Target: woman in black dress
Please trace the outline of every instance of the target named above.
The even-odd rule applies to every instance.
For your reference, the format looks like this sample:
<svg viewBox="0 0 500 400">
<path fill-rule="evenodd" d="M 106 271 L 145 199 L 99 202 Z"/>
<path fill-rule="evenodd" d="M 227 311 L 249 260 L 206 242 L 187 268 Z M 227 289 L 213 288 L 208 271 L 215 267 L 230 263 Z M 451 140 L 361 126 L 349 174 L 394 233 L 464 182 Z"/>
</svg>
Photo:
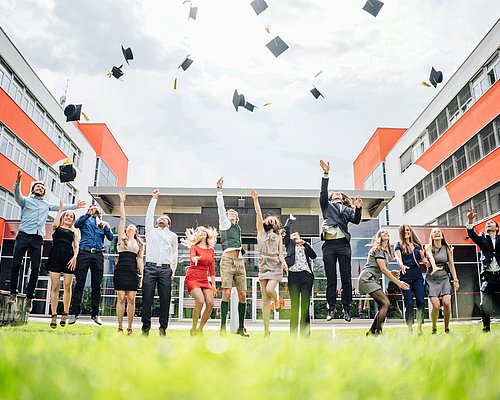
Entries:
<svg viewBox="0 0 500 400">
<path fill-rule="evenodd" d="M 124 191 L 119 191 L 120 203 L 120 220 L 118 228 L 118 240 L 117 247 L 119 255 L 118 262 L 114 271 L 114 286 L 118 296 L 116 309 L 118 320 L 118 333 L 124 332 L 122 326 L 125 308 L 125 301 L 127 301 L 127 315 L 128 321 L 127 334 L 131 336 L 133 320 L 135 313 L 135 300 L 137 291 L 142 285 L 143 267 L 144 269 L 143 259 L 144 245 L 138 234 L 137 226 L 130 224 L 125 229 L 125 222 L 126 218 L 125 211 L 125 202 L 126 196 Z"/>
<path fill-rule="evenodd" d="M 53 242 L 46 265 L 46 269 L 50 271 L 51 287 L 51 318 L 50 327 L 54 329 L 57 327 L 57 308 L 59 299 L 60 279 L 61 272 L 63 275 L 63 311 L 60 323 L 61 326 L 65 326 L 71 300 L 72 284 L 73 275 L 75 270 L 78 251 L 79 238 L 73 225 L 76 218 L 75 214 L 72 210 L 63 211 L 63 202 L 60 200 L 60 207 L 52 225 L 53 229 Z"/>
</svg>

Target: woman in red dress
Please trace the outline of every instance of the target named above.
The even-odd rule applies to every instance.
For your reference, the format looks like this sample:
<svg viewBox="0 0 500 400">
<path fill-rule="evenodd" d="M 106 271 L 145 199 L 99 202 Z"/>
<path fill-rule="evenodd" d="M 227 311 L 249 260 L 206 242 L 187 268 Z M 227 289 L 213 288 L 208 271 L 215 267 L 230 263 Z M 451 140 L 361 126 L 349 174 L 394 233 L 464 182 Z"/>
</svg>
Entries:
<svg viewBox="0 0 500 400">
<path fill-rule="evenodd" d="M 185 281 L 188 291 L 195 301 L 192 317 L 193 318 L 192 327 L 190 331 L 191 336 L 203 333 L 203 329 L 212 312 L 216 290 L 215 285 L 215 273 L 214 248 L 217 237 L 217 230 L 213 228 L 208 228 L 201 226 L 195 229 L 187 229 L 185 234 L 186 238 L 182 240 L 183 244 L 190 248 L 190 265 L 186 274 Z M 205 303 L 205 308 L 199 326 L 197 326 L 201 311 Z M 210 276 L 210 283 L 207 277 Z"/>
</svg>

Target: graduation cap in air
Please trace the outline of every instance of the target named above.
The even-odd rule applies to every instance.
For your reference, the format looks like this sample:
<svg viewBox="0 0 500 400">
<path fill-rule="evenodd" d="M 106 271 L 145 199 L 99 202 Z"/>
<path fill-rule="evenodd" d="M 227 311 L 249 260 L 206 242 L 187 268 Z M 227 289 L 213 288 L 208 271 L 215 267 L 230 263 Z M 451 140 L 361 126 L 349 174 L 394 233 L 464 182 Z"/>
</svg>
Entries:
<svg viewBox="0 0 500 400">
<path fill-rule="evenodd" d="M 368 0 L 363 7 L 363 11 L 364 10 L 375 17 L 376 17 L 383 6 L 385 4 L 381 1 L 377 0 Z"/>
<path fill-rule="evenodd" d="M 242 107 L 252 112 L 256 106 L 246 101 L 244 95 L 242 94 L 238 94 L 237 90 L 235 89 L 233 96 L 233 104 L 235 108 L 236 111 L 238 111 L 238 107 Z"/>
<path fill-rule="evenodd" d="M 61 183 L 74 181 L 76 177 L 77 173 L 75 168 L 72 162 L 71 158 L 68 158 L 63 164 L 59 166 L 60 181 Z"/>
<path fill-rule="evenodd" d="M 437 85 L 443 81 L 443 73 L 440 71 L 436 71 L 433 66 L 431 70 L 431 72 L 429 78 L 430 83 L 435 87 L 433 88 L 437 88 Z"/>
<path fill-rule="evenodd" d="M 115 66 L 114 65 L 109 73 L 108 71 L 108 77 L 109 77 L 113 76 L 114 78 L 119 79 L 124 74 L 122 70 L 123 66 L 124 65 L 121 65 L 117 67 Z"/>
<path fill-rule="evenodd" d="M 196 20 L 197 13 L 198 7 L 194 7 L 191 5 L 188 19 L 189 21 L 189 18 Z"/>
<path fill-rule="evenodd" d="M 275 57 L 277 57 L 280 55 L 290 47 L 279 37 L 281 36 L 277 36 L 273 39 L 266 45 L 271 52 L 272 52 Z"/>
<path fill-rule="evenodd" d="M 252 7 L 256 14 L 257 16 L 268 8 L 268 6 L 265 0 L 255 0 L 250 3 Z"/>
<path fill-rule="evenodd" d="M 64 114 L 66 117 L 66 122 L 75 121 L 79 121 L 81 116 L 82 110 L 81 112 L 82 106 L 81 104 L 77 105 L 70 104 L 64 108 Z"/>
<path fill-rule="evenodd" d="M 132 51 L 130 47 L 129 47 L 125 49 L 122 44 L 122 46 L 121 47 L 123 55 L 127 64 L 129 64 L 129 60 L 133 60 L 134 59 Z"/>
<path fill-rule="evenodd" d="M 310 91 L 315 98 L 318 99 L 319 97 L 320 96 L 324 98 L 324 97 L 320 91 L 315 87 L 313 85 L 313 89 L 310 90 Z"/>
<path fill-rule="evenodd" d="M 184 72 L 185 71 L 188 69 L 193 62 L 193 60 L 189 58 L 190 54 L 189 53 L 178 67 L 179 68 L 177 69 L 182 68 Z"/>
</svg>

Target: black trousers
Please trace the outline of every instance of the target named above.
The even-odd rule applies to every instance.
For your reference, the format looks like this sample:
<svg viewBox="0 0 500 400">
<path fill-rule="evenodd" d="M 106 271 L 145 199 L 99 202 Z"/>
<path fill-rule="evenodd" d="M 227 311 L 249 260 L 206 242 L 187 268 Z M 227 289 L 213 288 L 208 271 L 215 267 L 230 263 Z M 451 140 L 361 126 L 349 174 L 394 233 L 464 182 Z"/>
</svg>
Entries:
<svg viewBox="0 0 500 400">
<path fill-rule="evenodd" d="M 89 268 L 91 272 L 91 316 L 94 317 L 98 315 L 101 295 L 101 285 L 103 276 L 104 262 L 104 255 L 100 252 L 96 253 L 92 253 L 80 250 L 77 257 L 76 269 L 75 271 L 76 283 L 73 291 L 70 309 L 70 314 L 78 316 L 81 311 L 81 301 Z"/>
<path fill-rule="evenodd" d="M 172 271 L 170 266 L 160 266 L 150 263 L 146 263 L 144 269 L 142 292 L 142 331 L 149 331 L 151 328 L 151 316 L 156 286 L 158 287 L 158 292 L 160 300 L 160 316 L 159 318 L 160 328 L 167 329 L 169 317 L 169 311 L 171 299 L 171 283 Z"/>
<path fill-rule="evenodd" d="M 500 273 L 493 273 L 487 271 L 483 273 L 481 291 L 483 296 L 480 307 L 481 309 L 481 315 L 484 328 L 490 329 L 490 317 L 493 313 L 495 309 L 495 305 L 498 305 L 500 298 Z"/>
<path fill-rule="evenodd" d="M 351 253 L 350 242 L 345 238 L 340 239 L 325 240 L 322 247 L 323 253 L 323 259 L 327 284 L 326 294 L 328 310 L 335 310 L 337 291 L 337 261 L 339 266 L 341 280 L 342 292 L 341 299 L 344 310 L 350 310 L 352 299 L 351 261 Z"/>
<path fill-rule="evenodd" d="M 297 334 L 299 323 L 299 316 L 300 318 L 300 334 L 307 337 L 310 336 L 310 316 L 309 309 L 314 277 L 309 271 L 302 271 L 298 272 L 288 272 L 288 287 L 291 303 L 290 326 L 290 332 L 293 334 Z"/>
<path fill-rule="evenodd" d="M 17 294 L 19 285 L 19 276 L 24 255 L 25 255 L 27 251 L 30 258 L 30 275 L 27 288 L 26 295 L 28 299 L 33 299 L 36 286 L 39 275 L 40 262 L 41 258 L 41 250 L 43 243 L 43 237 L 36 234 L 27 234 L 21 231 L 19 231 L 14 244 L 13 258 L 11 268 L 10 291 L 11 294 Z"/>
</svg>

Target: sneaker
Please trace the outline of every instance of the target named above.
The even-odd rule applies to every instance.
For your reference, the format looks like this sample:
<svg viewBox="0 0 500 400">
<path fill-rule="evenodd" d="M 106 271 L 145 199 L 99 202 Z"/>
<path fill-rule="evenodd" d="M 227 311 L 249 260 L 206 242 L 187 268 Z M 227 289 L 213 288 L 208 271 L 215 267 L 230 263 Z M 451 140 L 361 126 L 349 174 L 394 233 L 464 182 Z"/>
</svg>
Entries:
<svg viewBox="0 0 500 400">
<path fill-rule="evenodd" d="M 96 324 L 101 326 L 103 324 L 101 319 L 100 316 L 92 316 L 91 318 Z"/>
<path fill-rule="evenodd" d="M 327 315 L 326 319 L 327 321 L 331 321 L 333 319 L 334 315 L 334 311 L 333 310 L 329 310 L 327 311 Z"/>
<path fill-rule="evenodd" d="M 351 316 L 348 310 L 344 310 L 344 312 L 343 317 L 346 322 L 351 322 Z"/>
<path fill-rule="evenodd" d="M 72 314 L 73 315 L 69 315 L 68 324 L 71 325 L 76 323 L 77 317 L 76 315 Z"/>
<path fill-rule="evenodd" d="M 33 299 L 31 299 L 27 298 L 26 300 L 25 307 L 25 311 L 28 313 L 30 313 L 33 305 Z"/>
<path fill-rule="evenodd" d="M 159 330 L 159 336 L 163 337 L 166 336 L 166 328 L 160 327 Z"/>
<path fill-rule="evenodd" d="M 249 337 L 249 335 L 246 330 L 246 328 L 242 327 L 244 328 L 238 328 L 236 332 L 236 334 L 241 336 L 244 337 Z"/>
<path fill-rule="evenodd" d="M 490 332 L 490 328 L 488 327 L 483 327 L 482 332 L 486 333 Z"/>
<path fill-rule="evenodd" d="M 8 299 L 7 302 L 7 304 L 12 304 L 16 303 L 17 295 L 15 294 L 11 294 Z"/>
</svg>

